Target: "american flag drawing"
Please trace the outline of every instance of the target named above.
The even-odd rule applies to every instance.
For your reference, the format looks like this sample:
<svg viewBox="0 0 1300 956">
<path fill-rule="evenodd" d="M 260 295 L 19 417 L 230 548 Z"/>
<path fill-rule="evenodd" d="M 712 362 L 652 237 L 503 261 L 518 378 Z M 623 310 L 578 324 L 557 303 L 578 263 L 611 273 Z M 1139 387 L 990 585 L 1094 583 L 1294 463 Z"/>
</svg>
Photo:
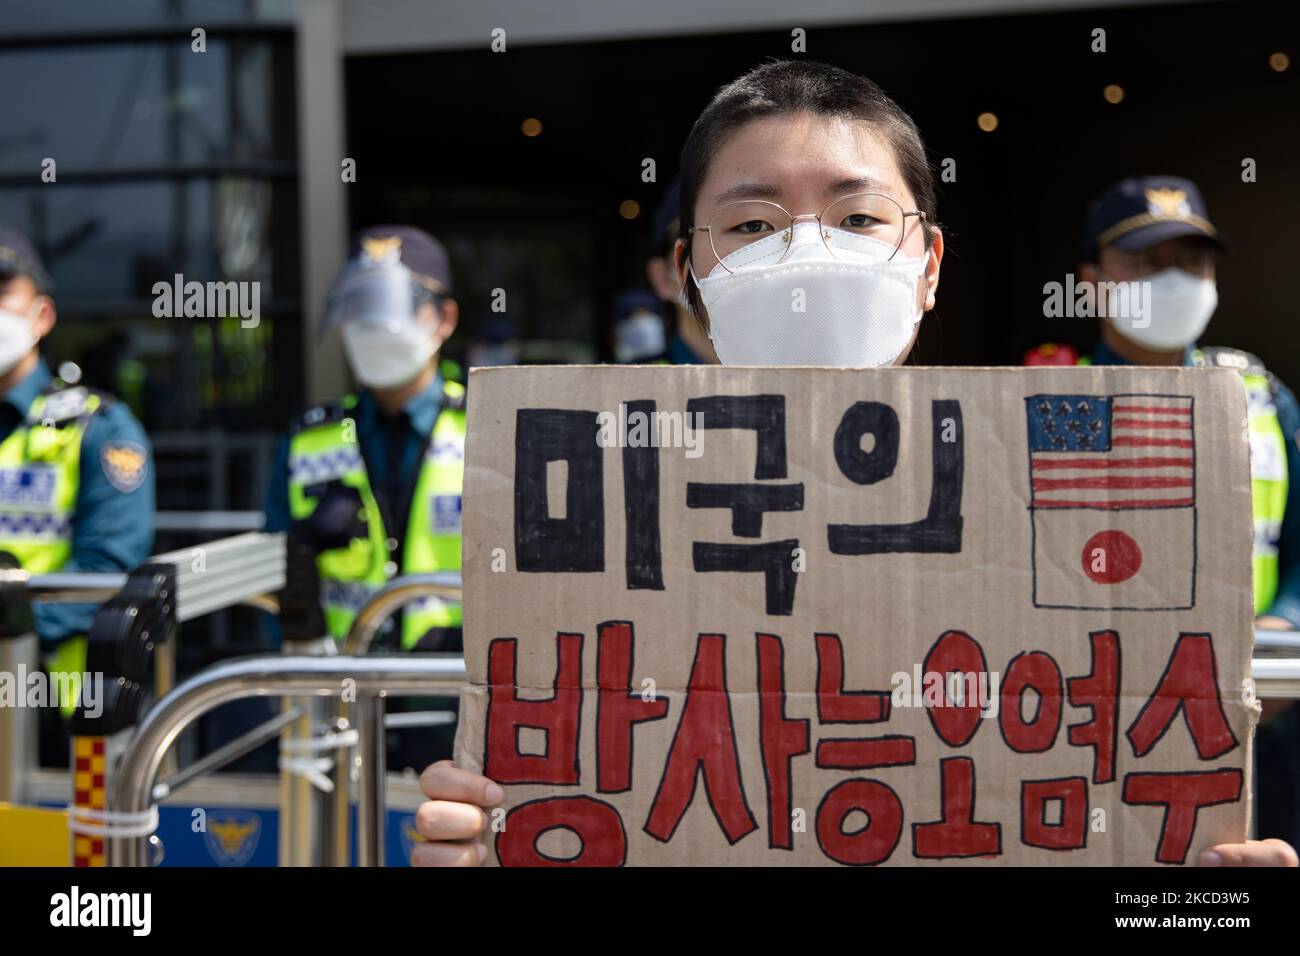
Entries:
<svg viewBox="0 0 1300 956">
<path fill-rule="evenodd" d="M 1101 396 L 1037 396 L 1029 402 L 1033 507 L 1041 508 L 1097 507 L 1110 509 L 1158 507 L 1186 507 L 1194 505 L 1194 448 L 1191 398 L 1174 396 Z"/>
<path fill-rule="evenodd" d="M 1099 396 L 1053 394 L 1026 397 L 1029 452 L 1030 509 L 1033 534 L 1034 604 L 1045 607 L 1148 610 L 1190 607 L 1194 602 L 1195 546 L 1195 443 L 1193 401 L 1187 396 L 1139 394 Z"/>
</svg>

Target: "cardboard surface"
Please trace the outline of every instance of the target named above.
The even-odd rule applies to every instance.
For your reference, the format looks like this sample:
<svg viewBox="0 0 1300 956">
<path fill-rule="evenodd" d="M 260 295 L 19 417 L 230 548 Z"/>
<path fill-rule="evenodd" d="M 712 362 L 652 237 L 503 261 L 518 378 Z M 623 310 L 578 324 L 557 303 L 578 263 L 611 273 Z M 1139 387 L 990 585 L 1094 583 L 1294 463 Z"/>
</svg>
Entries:
<svg viewBox="0 0 1300 956">
<path fill-rule="evenodd" d="M 1100 368 L 826 370 L 608 366 L 480 369 L 471 372 L 464 505 L 465 654 L 471 683 L 462 700 L 456 762 L 502 782 L 508 796 L 488 835 L 489 861 L 507 864 L 828 864 L 1085 865 L 1187 863 L 1205 846 L 1246 837 L 1250 796 L 1249 748 L 1259 707 L 1249 683 L 1252 630 L 1250 480 L 1244 387 L 1233 370 Z M 657 435 L 649 436 L 644 412 L 656 412 Z"/>
</svg>

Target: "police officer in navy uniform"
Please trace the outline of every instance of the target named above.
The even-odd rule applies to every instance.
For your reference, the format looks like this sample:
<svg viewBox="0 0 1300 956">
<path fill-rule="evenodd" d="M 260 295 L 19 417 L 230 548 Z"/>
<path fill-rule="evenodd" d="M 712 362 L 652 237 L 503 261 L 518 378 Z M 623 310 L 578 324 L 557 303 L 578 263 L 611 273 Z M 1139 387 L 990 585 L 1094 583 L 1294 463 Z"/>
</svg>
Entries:
<svg viewBox="0 0 1300 956">
<path fill-rule="evenodd" d="M 422 230 L 404 226 L 378 226 L 358 233 L 331 294 L 322 331 L 340 333 L 348 362 L 361 388 L 337 401 L 307 410 L 278 448 L 266 502 L 266 530 L 289 532 L 316 552 L 326 629 L 338 640 L 345 638 L 361 606 L 395 577 L 406 574 L 460 570 L 460 526 L 465 426 L 464 387 L 440 373 L 439 352 L 457 326 L 458 311 L 447 254 L 441 244 Z M 409 605 L 385 627 L 376 643 L 402 650 L 457 651 L 461 649 L 461 605 L 457 602 L 430 597 Z M 394 762 L 420 767 L 450 752 L 452 733 L 445 727 L 419 744 L 406 734 Z"/>
<path fill-rule="evenodd" d="M 1254 521 L 1254 595 L 1257 628 L 1300 630 L 1300 406 L 1292 392 L 1253 355 L 1236 349 L 1199 347 L 1196 343 L 1217 307 L 1216 262 L 1226 247 L 1194 182 L 1167 176 L 1130 177 L 1107 188 L 1089 205 L 1078 282 L 1092 287 L 1100 318 L 1100 339 L 1090 358 L 1078 358 L 1068 345 L 1041 345 L 1026 356 L 1026 364 L 1059 364 L 1224 366 L 1241 372 L 1247 390 Z M 1257 736 L 1258 835 L 1300 843 L 1300 709 L 1286 701 L 1266 701 Z"/>
<path fill-rule="evenodd" d="M 619 364 L 673 364 L 663 318 L 663 304 L 654 293 L 643 289 L 626 289 L 617 294 L 614 299 L 613 352 L 615 362 Z"/>
<path fill-rule="evenodd" d="M 148 438 L 128 408 L 105 393 L 54 378 L 39 352 L 39 343 L 53 328 L 57 319 L 52 282 L 32 244 L 17 230 L 0 226 L 0 549 L 33 575 L 57 571 L 126 572 L 145 561 L 153 544 L 154 477 Z M 35 603 L 33 615 L 44 664 L 52 672 L 79 675 L 85 671 L 86 638 L 96 606 Z M 59 709 L 42 709 L 41 762 L 60 766 L 67 761 L 67 732 L 57 715 L 69 716 L 76 707 L 64 700 Z"/>
<path fill-rule="evenodd" d="M 661 314 L 665 315 L 668 334 L 667 348 L 662 360 L 668 364 L 718 364 L 718 359 L 707 333 L 684 301 L 673 251 L 680 234 L 679 216 L 680 182 L 675 180 L 668 186 L 650 222 L 650 254 L 645 267 L 647 280 L 661 304 Z"/>
</svg>

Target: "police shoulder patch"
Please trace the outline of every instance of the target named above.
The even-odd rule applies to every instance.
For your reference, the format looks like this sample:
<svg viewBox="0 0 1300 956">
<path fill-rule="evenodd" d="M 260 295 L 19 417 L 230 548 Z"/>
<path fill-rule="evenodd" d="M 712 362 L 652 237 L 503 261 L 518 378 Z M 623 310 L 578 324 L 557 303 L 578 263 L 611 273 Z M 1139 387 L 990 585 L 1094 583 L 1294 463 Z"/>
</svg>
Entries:
<svg viewBox="0 0 1300 956">
<path fill-rule="evenodd" d="M 29 424 L 58 424 L 78 418 L 87 412 L 90 401 L 90 391 L 84 387 L 68 387 L 51 389 L 42 394 L 29 408 L 27 417 Z"/>
<path fill-rule="evenodd" d="M 1230 347 L 1203 347 L 1193 352 L 1193 364 L 1233 368 L 1245 375 L 1261 376 L 1266 380 L 1269 393 L 1276 395 L 1280 383 L 1272 372 L 1268 370 L 1261 359 L 1252 353 Z"/>
<path fill-rule="evenodd" d="M 52 393 L 46 398 L 43 417 L 47 417 L 56 421 L 79 417 L 86 410 L 89 394 L 85 388 L 75 387 L 60 390 Z"/>
<path fill-rule="evenodd" d="M 100 454 L 100 462 L 105 475 L 112 486 L 121 493 L 126 494 L 133 492 L 141 486 L 146 475 L 148 458 L 147 453 L 142 446 L 132 441 L 118 440 L 103 443 Z"/>
<path fill-rule="evenodd" d="M 1255 355 L 1243 350 L 1227 347 L 1203 347 L 1200 351 L 1204 358 L 1205 364 L 1223 367 L 1233 368 L 1246 374 L 1265 374 L 1266 370 L 1262 361 Z"/>
<path fill-rule="evenodd" d="M 347 417 L 350 404 L 346 398 L 338 402 L 326 403 L 309 408 L 296 418 L 290 425 L 290 434 L 296 434 L 323 425 L 338 422 Z"/>
</svg>

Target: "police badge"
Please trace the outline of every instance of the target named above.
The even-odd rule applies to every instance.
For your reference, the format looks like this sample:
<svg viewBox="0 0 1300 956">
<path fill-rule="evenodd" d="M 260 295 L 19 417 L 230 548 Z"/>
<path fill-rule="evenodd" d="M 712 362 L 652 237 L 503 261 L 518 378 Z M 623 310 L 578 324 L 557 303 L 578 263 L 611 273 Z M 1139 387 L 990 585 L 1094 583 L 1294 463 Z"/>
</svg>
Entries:
<svg viewBox="0 0 1300 956">
<path fill-rule="evenodd" d="M 135 442 L 127 441 L 110 441 L 103 445 L 100 454 L 101 465 L 105 475 L 112 486 L 121 493 L 128 494 L 140 487 L 146 475 L 147 463 L 147 454 L 144 448 Z"/>
</svg>

